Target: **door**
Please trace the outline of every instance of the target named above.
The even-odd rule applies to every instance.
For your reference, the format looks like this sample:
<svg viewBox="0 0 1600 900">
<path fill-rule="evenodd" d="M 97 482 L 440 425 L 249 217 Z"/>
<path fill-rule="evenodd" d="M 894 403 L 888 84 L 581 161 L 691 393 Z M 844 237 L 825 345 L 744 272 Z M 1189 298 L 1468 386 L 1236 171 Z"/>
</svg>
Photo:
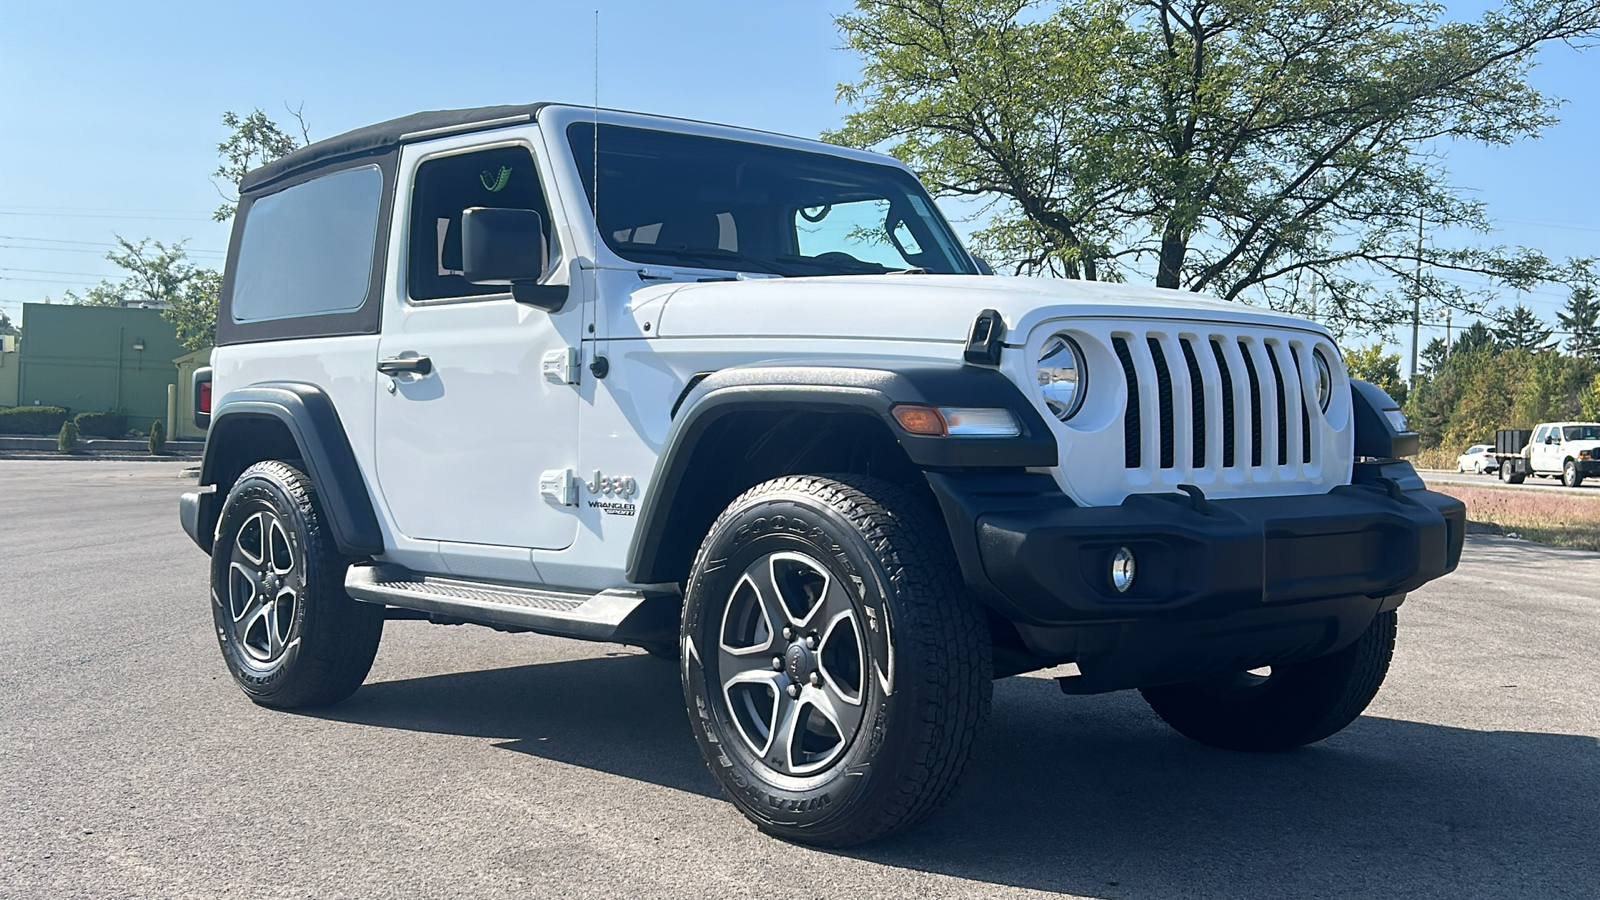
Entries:
<svg viewBox="0 0 1600 900">
<path fill-rule="evenodd" d="M 569 383 L 568 348 L 578 348 L 583 311 L 576 295 L 556 314 L 515 302 L 503 287 L 473 285 L 461 277 L 461 213 L 472 206 L 537 209 L 545 220 L 545 254 L 554 259 L 550 209 L 529 144 L 517 143 L 452 151 L 408 147 L 402 157 L 400 187 L 413 186 L 405 209 L 407 232 L 399 279 L 391 278 L 379 348 L 375 427 L 377 468 L 383 501 L 398 531 L 409 538 L 517 548 L 562 549 L 572 544 L 578 523 L 572 509 L 541 496 L 540 472 L 576 468 L 579 401 L 576 385 Z"/>
<path fill-rule="evenodd" d="M 1537 429 L 1530 443 L 1529 461 L 1532 470 L 1542 472 L 1549 471 L 1555 468 L 1550 460 L 1556 449 L 1555 445 L 1547 443 L 1553 432 L 1552 428 L 1545 426 Z"/>
</svg>

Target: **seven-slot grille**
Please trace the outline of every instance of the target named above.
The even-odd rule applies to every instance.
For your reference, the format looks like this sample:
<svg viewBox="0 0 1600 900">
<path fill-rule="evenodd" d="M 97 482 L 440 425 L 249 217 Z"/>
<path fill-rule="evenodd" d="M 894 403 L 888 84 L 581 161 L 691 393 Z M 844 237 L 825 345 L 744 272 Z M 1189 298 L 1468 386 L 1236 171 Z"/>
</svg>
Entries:
<svg viewBox="0 0 1600 900">
<path fill-rule="evenodd" d="M 1123 419 L 1124 466 L 1128 469 L 1175 470 L 1299 468 L 1316 463 L 1318 442 L 1313 439 L 1314 374 L 1311 344 L 1296 337 L 1254 334 L 1114 333 L 1110 339 L 1128 390 Z M 1322 423 L 1320 409 L 1314 419 Z"/>
</svg>

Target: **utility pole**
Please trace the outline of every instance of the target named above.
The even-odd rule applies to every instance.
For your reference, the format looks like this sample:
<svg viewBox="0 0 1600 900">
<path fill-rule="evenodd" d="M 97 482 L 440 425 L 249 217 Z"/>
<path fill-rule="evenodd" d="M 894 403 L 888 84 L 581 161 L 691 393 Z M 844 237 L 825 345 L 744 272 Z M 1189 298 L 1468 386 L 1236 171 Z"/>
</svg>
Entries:
<svg viewBox="0 0 1600 900">
<path fill-rule="evenodd" d="M 1420 277 L 1422 261 L 1423 239 L 1423 214 L 1419 210 L 1418 221 L 1415 274 L 1414 279 L 1414 293 L 1410 371 L 1410 386 L 1416 388 L 1418 369 L 1418 349 L 1420 326 L 1420 302 L 1422 289 Z"/>
</svg>

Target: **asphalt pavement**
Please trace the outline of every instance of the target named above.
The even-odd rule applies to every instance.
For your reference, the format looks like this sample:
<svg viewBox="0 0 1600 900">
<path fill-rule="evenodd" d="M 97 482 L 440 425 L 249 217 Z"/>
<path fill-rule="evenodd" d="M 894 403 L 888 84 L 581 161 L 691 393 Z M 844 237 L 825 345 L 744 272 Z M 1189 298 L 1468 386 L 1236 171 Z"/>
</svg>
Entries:
<svg viewBox="0 0 1600 900">
<path fill-rule="evenodd" d="M 935 819 L 913 833 L 844 853 L 799 848 L 761 835 L 722 799 L 697 754 L 681 704 L 675 667 L 628 648 L 417 622 L 390 623 L 369 683 L 346 703 L 310 715 L 255 708 L 226 676 L 207 611 L 206 560 L 176 526 L 182 464 L 0 460 L 0 898 L 761 897 L 810 898 L 990 898 L 1063 895 L 1102 898 L 1599 898 L 1600 886 L 1600 555 L 1474 536 L 1458 573 L 1417 593 L 1403 608 L 1398 650 L 1388 683 L 1366 715 L 1334 739 L 1288 754 L 1256 756 L 1209 750 L 1169 732 L 1132 693 L 1068 698 L 1042 676 L 998 682 L 994 712 L 958 795 Z"/>
</svg>

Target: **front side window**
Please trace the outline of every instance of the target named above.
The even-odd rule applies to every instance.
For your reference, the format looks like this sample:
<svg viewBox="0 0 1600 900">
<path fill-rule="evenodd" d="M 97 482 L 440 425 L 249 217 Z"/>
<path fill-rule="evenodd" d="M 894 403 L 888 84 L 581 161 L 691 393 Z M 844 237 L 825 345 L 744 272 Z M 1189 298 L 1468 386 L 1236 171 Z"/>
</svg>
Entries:
<svg viewBox="0 0 1600 900">
<path fill-rule="evenodd" d="M 753 143 L 610 125 L 599 126 L 598 159 L 595 154 L 595 125 L 577 122 L 568 128 L 569 142 L 591 204 L 595 204 L 595 173 L 598 168 L 598 227 L 603 240 L 618 255 L 630 261 L 792 276 L 874 274 L 914 269 L 943 274 L 978 274 L 917 179 L 898 167 Z"/>
<path fill-rule="evenodd" d="M 366 166 L 326 175 L 253 200 L 247 208 L 231 294 L 232 318 L 239 323 L 348 312 L 361 308 L 368 298 L 377 239 L 383 180 L 378 166 Z"/>
<path fill-rule="evenodd" d="M 408 280 L 411 299 L 424 300 L 503 294 L 507 287 L 469 283 L 462 275 L 461 222 L 463 210 L 476 207 L 528 209 L 538 211 L 543 219 L 547 258 L 553 258 L 551 219 L 531 152 L 523 146 L 509 146 L 430 159 L 419 165 L 415 174 L 410 219 Z"/>
</svg>

